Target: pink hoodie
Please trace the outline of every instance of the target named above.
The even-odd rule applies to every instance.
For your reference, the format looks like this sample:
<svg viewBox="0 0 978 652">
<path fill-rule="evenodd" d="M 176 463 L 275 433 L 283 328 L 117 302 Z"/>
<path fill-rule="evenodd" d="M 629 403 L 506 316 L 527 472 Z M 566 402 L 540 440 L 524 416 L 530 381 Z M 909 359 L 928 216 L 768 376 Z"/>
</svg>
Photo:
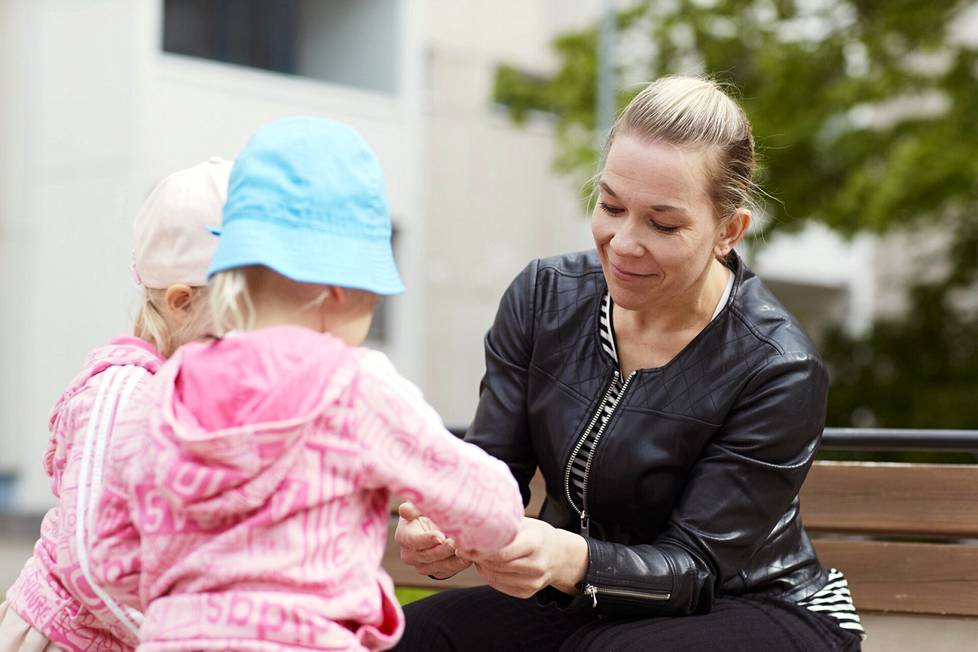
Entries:
<svg viewBox="0 0 978 652">
<path fill-rule="evenodd" d="M 495 551 L 512 541 L 521 524 L 523 507 L 516 483 L 503 463 L 451 435 L 414 386 L 401 377 L 382 354 L 348 346 L 334 336 L 296 327 L 275 327 L 182 347 L 152 381 L 153 406 L 147 411 L 149 437 L 137 425 L 126 446 L 113 448 L 124 484 L 106 489 L 100 514 L 96 565 L 121 600 L 147 606 L 140 650 L 238 649 L 259 650 L 382 650 L 393 646 L 402 634 L 403 614 L 395 600 L 391 580 L 380 566 L 387 537 L 390 493 L 410 499 L 463 547 Z"/>
<path fill-rule="evenodd" d="M 72 382 L 52 410 L 49 425 L 51 437 L 43 462 L 58 504 L 45 515 L 34 553 L 6 595 L 14 611 L 51 641 L 68 650 L 128 650 L 136 646 L 139 615 L 102 599 L 107 596 L 97 582 L 93 582 L 89 560 L 93 516 L 104 480 L 103 463 L 113 441 L 114 429 L 121 423 L 122 404 L 138 396 L 163 361 L 159 355 L 148 343 L 133 337 L 123 337 L 90 353 L 83 370 Z"/>
</svg>

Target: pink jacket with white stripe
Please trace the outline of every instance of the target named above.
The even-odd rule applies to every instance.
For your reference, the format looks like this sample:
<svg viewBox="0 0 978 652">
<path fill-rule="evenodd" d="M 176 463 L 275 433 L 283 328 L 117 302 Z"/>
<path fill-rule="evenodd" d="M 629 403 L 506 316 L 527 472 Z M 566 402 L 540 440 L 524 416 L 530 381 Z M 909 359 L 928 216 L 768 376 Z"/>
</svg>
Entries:
<svg viewBox="0 0 978 652">
<path fill-rule="evenodd" d="M 335 337 L 296 327 L 275 327 L 182 347 L 151 382 L 152 405 L 146 407 L 148 428 L 135 425 L 132 434 L 119 433 L 125 444 L 113 450 L 123 483 L 106 489 L 99 519 L 98 573 L 122 601 L 146 607 L 140 650 L 238 649 L 259 650 L 384 650 L 394 645 L 403 630 L 403 616 L 381 562 L 387 536 L 391 493 L 413 501 L 462 547 L 494 551 L 511 542 L 521 525 L 523 508 L 517 485 L 504 464 L 450 434 L 416 388 L 398 374 L 383 354 L 348 346 Z"/>
<path fill-rule="evenodd" d="M 23 619 L 57 645 L 68 650 L 128 650 L 136 646 L 139 614 L 131 614 L 102 599 L 106 595 L 92 578 L 89 560 L 94 512 L 104 480 L 103 463 L 113 443 L 113 432 L 123 418 L 115 419 L 121 402 L 132 401 L 145 387 L 145 383 L 163 362 L 158 353 L 145 341 L 132 337 L 123 337 L 90 353 L 83 370 L 73 381 L 55 405 L 50 417 L 50 442 L 44 458 L 44 467 L 51 479 L 52 490 L 58 502 L 44 517 L 34 553 L 6 595 L 10 605 Z"/>
</svg>

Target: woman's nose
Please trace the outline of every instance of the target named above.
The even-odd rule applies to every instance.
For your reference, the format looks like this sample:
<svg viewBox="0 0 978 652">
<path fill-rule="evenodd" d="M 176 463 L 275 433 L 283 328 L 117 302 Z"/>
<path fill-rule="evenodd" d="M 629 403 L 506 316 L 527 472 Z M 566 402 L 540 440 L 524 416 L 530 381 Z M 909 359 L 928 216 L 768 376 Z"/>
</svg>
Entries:
<svg viewBox="0 0 978 652">
<path fill-rule="evenodd" d="M 620 256 L 638 256 L 642 255 L 643 249 L 632 228 L 626 223 L 621 226 L 614 234 L 609 244 L 614 253 Z"/>
</svg>

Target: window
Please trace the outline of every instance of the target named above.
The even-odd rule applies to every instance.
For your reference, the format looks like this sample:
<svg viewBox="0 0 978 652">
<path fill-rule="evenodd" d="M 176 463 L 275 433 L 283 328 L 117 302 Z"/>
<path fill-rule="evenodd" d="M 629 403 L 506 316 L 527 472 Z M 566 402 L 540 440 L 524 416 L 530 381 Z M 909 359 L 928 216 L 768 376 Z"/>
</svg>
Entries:
<svg viewBox="0 0 978 652">
<path fill-rule="evenodd" d="M 397 91 L 398 0 L 164 0 L 163 51 L 283 73 L 303 76 L 380 92 L 393 93 Z"/>
</svg>

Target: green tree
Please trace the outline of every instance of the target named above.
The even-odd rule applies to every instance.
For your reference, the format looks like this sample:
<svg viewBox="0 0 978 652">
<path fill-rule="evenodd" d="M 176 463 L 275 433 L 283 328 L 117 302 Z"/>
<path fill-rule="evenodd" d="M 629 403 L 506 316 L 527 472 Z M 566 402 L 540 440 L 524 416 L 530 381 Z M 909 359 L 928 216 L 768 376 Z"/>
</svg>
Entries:
<svg viewBox="0 0 978 652">
<path fill-rule="evenodd" d="M 771 196 L 762 206 L 767 219 L 760 235 L 797 228 L 807 220 L 820 221 L 845 236 L 867 231 L 881 234 L 899 229 L 937 228 L 952 235 L 945 277 L 912 287 L 913 310 L 903 319 L 877 323 L 867 335 L 854 339 L 836 330 L 821 345 L 833 372 L 829 424 L 846 425 L 853 421 L 903 427 L 978 427 L 978 317 L 959 308 L 978 288 L 978 41 L 962 29 L 967 12 L 976 10 L 974 0 L 647 0 L 620 12 L 617 17 L 617 101 L 623 107 L 645 81 L 668 73 L 702 72 L 734 86 L 754 128 L 761 157 L 760 184 Z M 545 77 L 502 64 L 497 71 L 494 99 L 508 107 L 511 117 L 519 123 L 535 110 L 555 114 L 558 139 L 557 169 L 583 182 L 595 169 L 595 100 L 598 31 L 596 26 L 558 37 L 553 44 L 560 62 L 555 74 Z"/>
</svg>

